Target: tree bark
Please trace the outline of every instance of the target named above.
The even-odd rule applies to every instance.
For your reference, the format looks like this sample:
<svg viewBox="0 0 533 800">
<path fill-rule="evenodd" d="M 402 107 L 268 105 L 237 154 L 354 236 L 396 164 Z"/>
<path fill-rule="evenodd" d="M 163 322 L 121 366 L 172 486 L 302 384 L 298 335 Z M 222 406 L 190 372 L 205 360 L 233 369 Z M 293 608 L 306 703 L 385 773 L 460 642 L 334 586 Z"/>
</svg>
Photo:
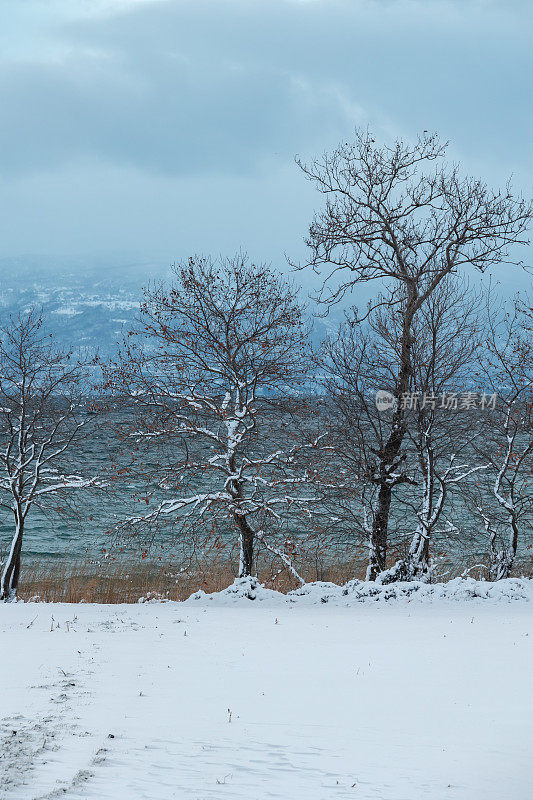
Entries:
<svg viewBox="0 0 533 800">
<path fill-rule="evenodd" d="M 518 541 L 518 536 L 519 532 L 516 518 L 514 514 L 510 514 L 510 519 L 511 535 L 510 533 L 508 547 L 502 552 L 498 554 L 497 561 L 496 574 L 495 579 L 498 580 L 509 578 L 513 567 L 516 556 Z"/>
<path fill-rule="evenodd" d="M 508 572 L 507 577 L 509 577 L 513 567 L 516 556 L 517 551 L 518 539 L 519 532 L 518 527 L 516 516 L 513 514 L 511 521 L 511 531 L 512 531 L 510 539 L 509 555 L 507 560 L 508 568 Z"/>
<path fill-rule="evenodd" d="M 24 522 L 21 516 L 15 511 L 15 516 L 16 528 L 11 547 L 5 563 L 0 582 L 0 601 L 8 602 L 16 600 L 16 596 L 20 572 L 21 558 Z"/>
<path fill-rule="evenodd" d="M 409 390 L 412 372 L 412 325 L 415 314 L 418 309 L 418 299 L 415 285 L 411 282 L 407 284 L 407 299 L 402 327 L 400 365 L 395 390 L 397 405 L 394 411 L 390 434 L 380 454 L 379 474 L 375 480 L 379 487 L 376 509 L 373 519 L 370 547 L 370 557 L 366 580 L 374 581 L 386 567 L 388 527 L 393 486 L 390 473 L 397 460 L 406 431 L 405 412 L 401 404 L 402 395 Z"/>
<path fill-rule="evenodd" d="M 386 483 L 381 483 L 379 490 L 376 510 L 373 521 L 371 536 L 369 559 L 369 564 L 367 570 L 367 580 L 375 581 L 378 575 L 386 569 L 388 525 L 392 495 L 392 487 Z"/>
<path fill-rule="evenodd" d="M 421 525 L 415 536 L 410 548 L 409 559 L 409 577 L 413 579 L 420 579 L 422 580 L 428 576 L 430 571 L 429 554 L 429 546 L 430 534 L 427 528 Z"/>
<path fill-rule="evenodd" d="M 247 577 L 253 574 L 254 558 L 254 531 L 249 525 L 245 517 L 235 514 L 235 520 L 239 529 L 240 541 L 240 552 L 239 577 Z"/>
<path fill-rule="evenodd" d="M 431 529 L 440 515 L 445 495 L 443 486 L 437 511 L 434 515 L 434 506 L 435 460 L 429 432 L 424 433 L 424 420 L 419 415 L 419 428 L 421 432 L 418 443 L 418 453 L 420 469 L 423 477 L 423 484 L 424 488 L 422 505 L 418 525 L 409 549 L 407 569 L 407 578 L 425 580 L 430 572 L 429 551 Z"/>
</svg>

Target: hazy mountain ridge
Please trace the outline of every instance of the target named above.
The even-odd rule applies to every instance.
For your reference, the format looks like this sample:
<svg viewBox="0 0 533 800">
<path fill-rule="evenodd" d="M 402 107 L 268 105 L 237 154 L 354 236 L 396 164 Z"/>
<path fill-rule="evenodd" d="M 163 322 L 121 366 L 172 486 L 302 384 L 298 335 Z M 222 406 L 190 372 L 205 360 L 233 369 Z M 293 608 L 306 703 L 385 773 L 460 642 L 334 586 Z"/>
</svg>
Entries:
<svg viewBox="0 0 533 800">
<path fill-rule="evenodd" d="M 81 259 L 55 259 L 30 256 L 0 260 L 0 323 L 4 323 L 9 317 L 26 312 L 32 307 L 43 308 L 47 328 L 61 345 L 80 347 L 105 356 L 115 353 L 117 343 L 128 330 L 138 314 L 143 288 L 151 282 L 170 277 L 170 266 L 156 266 L 151 262 L 134 262 L 130 263 L 105 261 L 87 264 Z M 342 314 L 339 308 L 326 317 L 316 318 L 313 323 L 312 341 L 316 345 L 327 334 L 335 330 Z M 312 308 L 307 310 L 311 317 Z"/>
<path fill-rule="evenodd" d="M 11 316 L 26 312 L 33 307 L 42 308 L 45 316 L 47 329 L 54 335 L 59 343 L 66 346 L 71 344 L 107 355 L 115 350 L 116 344 L 138 313 L 142 289 L 151 280 L 163 278 L 166 272 L 149 264 L 112 264 L 101 263 L 84 266 L 83 261 L 41 259 L 30 257 L 19 259 L 5 259 L 0 262 L 0 319 L 2 323 Z"/>
</svg>

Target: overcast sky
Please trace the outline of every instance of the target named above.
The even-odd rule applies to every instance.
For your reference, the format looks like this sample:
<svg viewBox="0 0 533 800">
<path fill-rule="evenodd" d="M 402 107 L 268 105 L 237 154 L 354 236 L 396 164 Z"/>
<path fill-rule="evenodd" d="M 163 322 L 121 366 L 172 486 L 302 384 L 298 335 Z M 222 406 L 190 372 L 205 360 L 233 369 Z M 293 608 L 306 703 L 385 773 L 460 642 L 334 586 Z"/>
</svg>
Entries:
<svg viewBox="0 0 533 800">
<path fill-rule="evenodd" d="M 119 254 L 168 262 L 192 252 L 228 252 L 243 246 L 255 259 L 284 263 L 284 252 L 298 259 L 303 253 L 302 238 L 319 199 L 294 164 L 294 155 L 313 156 L 349 137 L 355 125 L 370 125 L 378 138 L 413 137 L 423 129 L 435 130 L 452 142 L 451 156 L 493 184 L 501 184 L 512 172 L 517 189 L 532 194 L 532 146 L 533 2 L 505 0 L 217 0 L 0 0 L 0 257 L 26 253 Z"/>
</svg>

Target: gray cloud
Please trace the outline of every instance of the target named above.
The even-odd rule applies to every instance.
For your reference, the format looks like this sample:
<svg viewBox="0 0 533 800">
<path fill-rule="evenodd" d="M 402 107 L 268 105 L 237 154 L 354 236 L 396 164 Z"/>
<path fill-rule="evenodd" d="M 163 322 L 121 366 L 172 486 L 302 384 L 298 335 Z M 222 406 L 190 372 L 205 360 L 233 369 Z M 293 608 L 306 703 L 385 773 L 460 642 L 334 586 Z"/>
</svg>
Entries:
<svg viewBox="0 0 533 800">
<path fill-rule="evenodd" d="M 488 179 L 500 182 L 511 171 L 527 191 L 531 164 L 529 145 L 532 112 L 527 101 L 531 66 L 528 26 L 533 14 L 527 3 L 479 2 L 333 0 L 186 0 L 127 3 L 114 0 L 75 4 L 59 0 L 45 4 L 25 1 L 3 27 L 5 44 L 0 75 L 0 197 L 5 203 L 3 246 L 6 250 L 54 249 L 63 241 L 71 249 L 92 246 L 166 251 L 181 244 L 223 246 L 234 238 L 275 255 L 301 240 L 303 217 L 309 217 L 314 199 L 291 161 L 296 151 L 308 157 L 349 136 L 355 123 L 369 124 L 381 135 L 413 136 L 421 129 L 436 129 L 453 141 L 453 155 Z"/>
</svg>

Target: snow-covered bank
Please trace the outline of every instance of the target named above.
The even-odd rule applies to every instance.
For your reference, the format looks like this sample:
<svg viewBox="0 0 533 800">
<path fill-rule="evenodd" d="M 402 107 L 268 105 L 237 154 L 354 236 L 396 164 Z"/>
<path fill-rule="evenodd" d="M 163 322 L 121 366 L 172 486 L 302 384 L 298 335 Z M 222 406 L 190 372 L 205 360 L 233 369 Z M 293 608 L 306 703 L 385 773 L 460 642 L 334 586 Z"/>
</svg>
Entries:
<svg viewBox="0 0 533 800">
<path fill-rule="evenodd" d="M 4 800 L 83 800 L 180 800 L 235 799 L 326 800 L 330 798 L 466 800 L 528 800 L 533 794 L 531 777 L 533 632 L 529 602 L 497 602 L 494 596 L 478 601 L 452 602 L 434 597 L 431 602 L 357 602 L 346 606 L 346 596 L 325 603 L 302 590 L 293 599 L 271 596 L 262 602 L 228 599 L 228 590 L 216 598 L 200 597 L 185 603 L 148 603 L 124 606 L 23 603 L 0 606 L 0 719 L 0 797 Z M 515 585 L 529 593 L 528 582 Z"/>
<path fill-rule="evenodd" d="M 329 603 L 335 605 L 348 606 L 364 602 L 415 601 L 423 602 L 446 601 L 488 600 L 494 602 L 533 601 L 533 580 L 526 578 L 511 578 L 494 582 L 457 578 L 446 583 L 428 584 L 416 581 L 394 583 L 382 585 L 377 582 L 353 580 L 342 586 L 327 582 L 317 582 L 309 583 L 298 589 L 285 594 L 266 588 L 254 578 L 240 578 L 223 591 L 207 594 L 202 591 L 195 592 L 185 603 L 207 603 L 217 605 L 225 605 L 254 600 L 272 605 Z M 151 598 L 141 598 L 142 602 Z"/>
</svg>

